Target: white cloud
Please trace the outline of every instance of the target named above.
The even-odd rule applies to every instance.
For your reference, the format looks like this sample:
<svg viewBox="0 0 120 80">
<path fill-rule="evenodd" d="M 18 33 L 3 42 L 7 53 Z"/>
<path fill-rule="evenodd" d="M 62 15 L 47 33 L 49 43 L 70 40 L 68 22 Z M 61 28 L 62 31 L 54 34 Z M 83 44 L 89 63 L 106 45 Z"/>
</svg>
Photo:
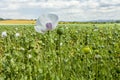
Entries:
<svg viewBox="0 0 120 80">
<path fill-rule="evenodd" d="M 48 8 L 66 8 L 66 7 L 79 5 L 79 2 L 77 1 L 68 1 L 70 2 L 66 1 L 62 1 L 58 0 L 60 1 L 54 1 L 40 2 L 29 2 L 28 5 L 34 7 Z"/>
<path fill-rule="evenodd" d="M 60 20 L 66 20 L 68 21 L 73 20 L 77 21 L 77 20 L 81 21 L 85 20 L 100 19 L 119 19 L 120 17 L 119 12 L 120 14 L 120 1 L 118 0 L 1 0 L 0 7 L 0 17 L 7 18 L 36 18 L 42 13 L 50 12 L 53 13 L 58 14 L 60 18 Z"/>
<path fill-rule="evenodd" d="M 119 4 L 120 2 L 119 0 L 100 0 L 100 2 L 110 4 Z"/>
</svg>

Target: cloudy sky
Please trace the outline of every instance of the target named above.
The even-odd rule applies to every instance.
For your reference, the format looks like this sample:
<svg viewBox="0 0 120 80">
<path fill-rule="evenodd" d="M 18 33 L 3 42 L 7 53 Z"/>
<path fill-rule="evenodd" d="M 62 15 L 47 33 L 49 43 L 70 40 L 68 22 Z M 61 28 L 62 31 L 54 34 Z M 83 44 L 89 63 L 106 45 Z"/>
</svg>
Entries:
<svg viewBox="0 0 120 80">
<path fill-rule="evenodd" d="M 58 15 L 61 21 L 86 21 L 90 20 L 105 19 L 120 19 L 120 1 L 118 0 L 0 0 L 0 17 L 4 18 L 21 19 L 35 19 L 40 15 L 46 13 L 53 13 Z"/>
</svg>

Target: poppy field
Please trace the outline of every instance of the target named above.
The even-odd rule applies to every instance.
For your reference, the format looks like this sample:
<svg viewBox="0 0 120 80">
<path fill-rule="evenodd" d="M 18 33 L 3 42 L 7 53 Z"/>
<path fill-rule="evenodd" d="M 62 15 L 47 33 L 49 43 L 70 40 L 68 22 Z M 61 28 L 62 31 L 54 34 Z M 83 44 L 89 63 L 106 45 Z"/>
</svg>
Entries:
<svg viewBox="0 0 120 80">
<path fill-rule="evenodd" d="M 68 23 L 70 24 L 60 24 L 54 29 L 56 30 L 49 31 L 43 34 L 36 32 L 34 28 L 34 25 L 0 25 L 0 35 L 1 33 L 0 39 L 0 80 L 119 80 L 120 78 L 120 24 L 72 24 Z"/>
</svg>

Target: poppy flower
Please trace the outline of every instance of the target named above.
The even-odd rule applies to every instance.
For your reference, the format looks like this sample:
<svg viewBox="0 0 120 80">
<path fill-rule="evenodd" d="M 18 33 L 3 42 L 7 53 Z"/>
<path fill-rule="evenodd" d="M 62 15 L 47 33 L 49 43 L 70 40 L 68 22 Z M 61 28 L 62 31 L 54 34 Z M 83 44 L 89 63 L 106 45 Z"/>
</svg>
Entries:
<svg viewBox="0 0 120 80">
<path fill-rule="evenodd" d="M 21 35 L 18 33 L 16 33 L 15 36 L 18 37 Z"/>
<path fill-rule="evenodd" d="M 6 37 L 7 35 L 8 34 L 4 31 L 3 33 L 2 31 L 1 37 Z"/>
<path fill-rule="evenodd" d="M 36 31 L 40 33 L 44 33 L 51 30 L 55 29 L 58 23 L 58 16 L 54 14 L 44 14 L 42 15 L 37 19 L 36 24 L 34 27 Z"/>
</svg>

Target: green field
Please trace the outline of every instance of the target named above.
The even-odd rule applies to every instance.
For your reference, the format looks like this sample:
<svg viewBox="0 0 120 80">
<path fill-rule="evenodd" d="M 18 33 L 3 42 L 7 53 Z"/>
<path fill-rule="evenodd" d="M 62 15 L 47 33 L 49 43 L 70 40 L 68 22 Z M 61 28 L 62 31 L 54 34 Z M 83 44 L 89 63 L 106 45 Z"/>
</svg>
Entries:
<svg viewBox="0 0 120 80">
<path fill-rule="evenodd" d="M 7 33 L 7 37 L 1 37 L 0 35 L 0 80 L 119 80 L 120 78 L 120 24 L 68 24 L 59 24 L 57 28 L 55 30 L 48 32 L 44 34 L 37 33 L 34 29 L 34 25 L 0 25 L 0 34 L 4 31 L 8 32 Z M 20 36 L 18 37 L 15 36 L 15 33 L 20 33 Z"/>
</svg>

